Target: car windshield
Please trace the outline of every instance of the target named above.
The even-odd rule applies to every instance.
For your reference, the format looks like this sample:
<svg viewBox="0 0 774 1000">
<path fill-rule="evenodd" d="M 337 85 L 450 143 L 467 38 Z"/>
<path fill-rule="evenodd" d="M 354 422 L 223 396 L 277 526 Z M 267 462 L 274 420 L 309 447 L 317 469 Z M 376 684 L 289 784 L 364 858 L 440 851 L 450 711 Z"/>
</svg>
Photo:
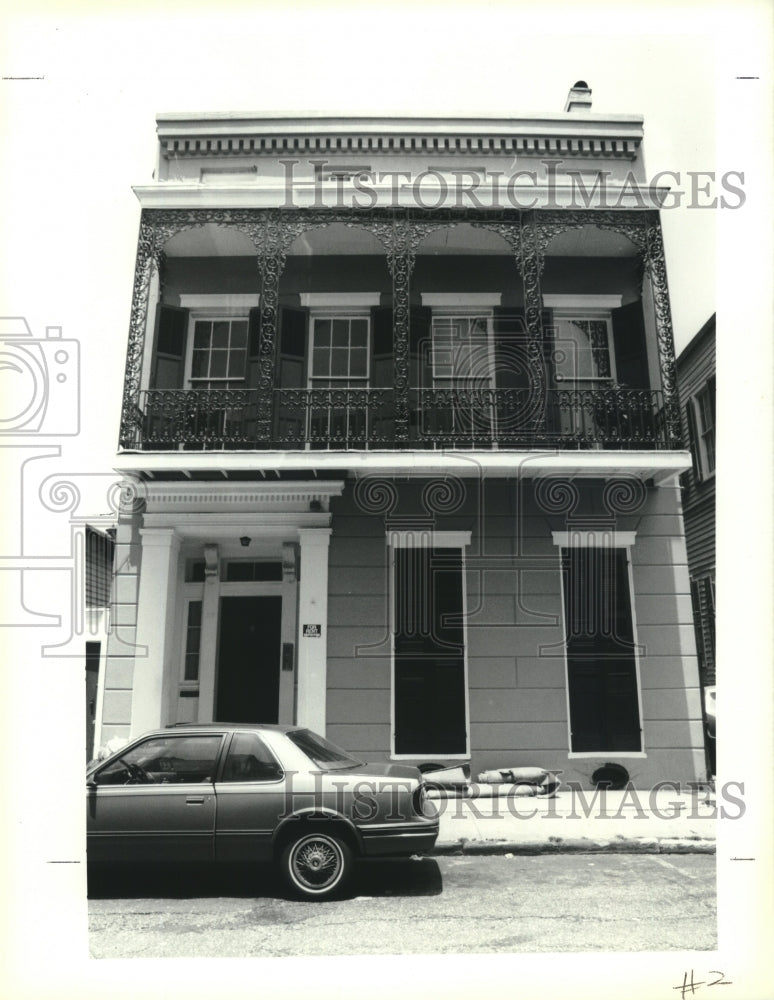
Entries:
<svg viewBox="0 0 774 1000">
<path fill-rule="evenodd" d="M 293 730 L 287 733 L 288 739 L 316 764 L 325 769 L 340 769 L 361 765 L 363 762 L 351 756 L 342 749 L 324 738 L 308 730 Z"/>
</svg>

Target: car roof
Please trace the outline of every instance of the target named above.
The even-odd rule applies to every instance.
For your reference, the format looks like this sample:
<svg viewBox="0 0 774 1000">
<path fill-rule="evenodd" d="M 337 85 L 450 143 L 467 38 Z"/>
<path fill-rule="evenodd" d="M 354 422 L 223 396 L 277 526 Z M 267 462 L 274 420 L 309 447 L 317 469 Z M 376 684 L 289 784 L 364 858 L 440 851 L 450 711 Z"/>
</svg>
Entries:
<svg viewBox="0 0 774 1000">
<path fill-rule="evenodd" d="M 187 729 L 224 731 L 245 730 L 287 732 L 296 731 L 305 727 L 285 724 L 251 723 L 227 722 L 191 722 L 171 724 L 163 729 L 154 732 L 167 733 L 172 730 L 179 731 Z"/>
</svg>

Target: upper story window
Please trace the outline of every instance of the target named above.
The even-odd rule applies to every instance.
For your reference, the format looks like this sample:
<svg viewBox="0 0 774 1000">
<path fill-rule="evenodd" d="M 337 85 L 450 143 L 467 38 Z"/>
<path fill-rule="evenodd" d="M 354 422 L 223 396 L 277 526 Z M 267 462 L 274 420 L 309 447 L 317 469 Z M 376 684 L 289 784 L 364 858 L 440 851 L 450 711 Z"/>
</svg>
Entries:
<svg viewBox="0 0 774 1000">
<path fill-rule="evenodd" d="M 432 318 L 432 364 L 433 378 L 437 385 L 452 384 L 459 380 L 467 383 L 472 379 L 489 381 L 493 373 L 493 352 L 491 315 L 434 314 Z"/>
<path fill-rule="evenodd" d="M 300 293 L 300 305 L 309 310 L 309 345 L 307 365 L 308 383 L 311 388 L 364 388 L 368 386 L 372 352 L 371 310 L 380 304 L 380 292 L 352 293 L 348 292 L 330 293 Z"/>
<path fill-rule="evenodd" d="M 610 315 L 555 316 L 555 327 L 554 354 L 557 378 L 561 380 L 582 381 L 614 380 L 614 357 L 611 345 L 612 329 Z"/>
<path fill-rule="evenodd" d="M 316 316 L 311 316 L 311 339 L 310 382 L 312 386 L 327 387 L 366 385 L 368 380 L 369 362 L 370 319 L 368 315 L 344 315 Z"/>
<path fill-rule="evenodd" d="M 553 329 L 553 357 L 555 374 L 557 381 L 588 383 L 613 383 L 617 381 L 616 356 L 614 344 L 613 311 L 621 306 L 622 297 L 618 295 L 562 295 L 544 295 L 544 305 L 551 310 L 551 325 Z"/>
<path fill-rule="evenodd" d="M 431 369 L 434 386 L 441 388 L 470 385 L 473 380 L 487 387 L 493 380 L 495 365 L 493 326 L 493 309 L 500 305 L 501 297 L 500 293 L 422 293 L 422 305 L 432 309 L 431 334 Z"/>
<path fill-rule="evenodd" d="M 716 390 L 715 379 L 713 375 L 699 391 L 686 403 L 690 444 L 694 466 L 694 472 L 699 480 L 704 480 L 715 474 L 715 400 Z"/>
<path fill-rule="evenodd" d="M 193 332 L 190 365 L 190 382 L 192 387 L 209 389 L 224 388 L 238 388 L 244 384 L 246 376 L 248 331 L 248 317 L 234 318 L 193 319 Z"/>
</svg>

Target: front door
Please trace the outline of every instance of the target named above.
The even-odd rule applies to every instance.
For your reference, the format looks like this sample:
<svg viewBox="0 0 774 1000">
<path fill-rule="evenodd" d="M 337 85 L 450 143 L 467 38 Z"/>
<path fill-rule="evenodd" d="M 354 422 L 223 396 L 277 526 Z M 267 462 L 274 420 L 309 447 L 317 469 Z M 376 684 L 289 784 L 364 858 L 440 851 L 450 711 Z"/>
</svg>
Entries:
<svg viewBox="0 0 774 1000">
<path fill-rule="evenodd" d="M 223 596 L 220 600 L 220 615 L 215 716 L 218 721 L 254 723 L 277 723 L 279 716 L 280 670 L 282 631 L 282 596 Z"/>
</svg>

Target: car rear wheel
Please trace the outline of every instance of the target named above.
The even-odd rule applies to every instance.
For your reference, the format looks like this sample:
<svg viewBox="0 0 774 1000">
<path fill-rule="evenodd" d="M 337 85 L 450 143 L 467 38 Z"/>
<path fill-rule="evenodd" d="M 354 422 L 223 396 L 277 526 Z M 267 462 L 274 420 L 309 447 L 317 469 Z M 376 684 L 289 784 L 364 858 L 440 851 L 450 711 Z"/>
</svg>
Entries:
<svg viewBox="0 0 774 1000">
<path fill-rule="evenodd" d="M 282 854 L 282 872 L 288 886 L 294 895 L 309 899 L 321 899 L 331 897 L 343 889 L 351 874 L 352 862 L 352 853 L 348 845 L 336 836 L 318 831 L 308 831 L 288 843 Z"/>
</svg>

